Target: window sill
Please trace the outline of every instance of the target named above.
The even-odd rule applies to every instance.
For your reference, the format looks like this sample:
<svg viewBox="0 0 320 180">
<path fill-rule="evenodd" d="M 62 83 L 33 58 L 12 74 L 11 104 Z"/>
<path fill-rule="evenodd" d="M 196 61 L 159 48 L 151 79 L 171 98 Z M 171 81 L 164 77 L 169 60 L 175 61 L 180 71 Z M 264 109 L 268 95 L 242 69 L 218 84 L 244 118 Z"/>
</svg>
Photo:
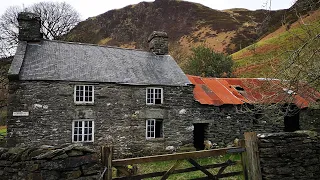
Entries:
<svg viewBox="0 0 320 180">
<path fill-rule="evenodd" d="M 161 138 L 146 138 L 146 141 L 157 142 L 164 142 L 165 140 L 163 137 Z"/>
<path fill-rule="evenodd" d="M 93 106 L 94 105 L 93 101 L 92 103 L 86 102 L 81 103 L 83 102 L 75 102 L 74 104 L 78 106 L 82 106 L 80 105 L 85 106 Z"/>
<path fill-rule="evenodd" d="M 89 145 L 93 145 L 94 143 L 94 141 L 86 142 L 78 142 L 74 141 L 71 143 L 76 144 Z"/>
<path fill-rule="evenodd" d="M 163 105 L 165 103 L 157 104 L 146 103 L 146 105 L 150 106 L 157 105 Z"/>
</svg>

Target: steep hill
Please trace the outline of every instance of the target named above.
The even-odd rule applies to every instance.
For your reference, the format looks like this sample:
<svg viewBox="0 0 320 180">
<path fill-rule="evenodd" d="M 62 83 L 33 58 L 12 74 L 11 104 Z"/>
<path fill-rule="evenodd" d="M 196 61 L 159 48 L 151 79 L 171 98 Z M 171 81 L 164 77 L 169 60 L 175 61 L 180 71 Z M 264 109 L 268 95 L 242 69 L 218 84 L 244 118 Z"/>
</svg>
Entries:
<svg viewBox="0 0 320 180">
<path fill-rule="evenodd" d="M 251 11 L 244 9 L 232 9 L 221 11 L 209 8 L 200 4 L 185 1 L 171 0 L 156 0 L 153 2 L 143 2 L 125 7 L 121 9 L 112 10 L 100 15 L 88 19 L 78 24 L 67 36 L 63 37 L 63 40 L 90 43 L 94 43 L 104 45 L 110 45 L 131 48 L 146 49 L 147 45 L 146 41 L 149 34 L 155 30 L 162 30 L 168 33 L 170 40 L 171 55 L 175 55 L 179 51 L 181 54 L 188 53 L 191 48 L 200 44 L 204 44 L 220 52 L 232 53 L 253 43 L 270 30 L 267 28 L 261 29 L 261 31 L 257 31 L 257 27 L 263 22 L 267 13 L 272 15 L 283 14 L 283 11 L 274 11 L 268 12 L 264 10 Z M 180 57 L 176 55 L 176 59 L 179 61 Z"/>
<path fill-rule="evenodd" d="M 259 41 L 233 54 L 232 55 L 236 65 L 235 70 L 235 75 L 242 77 L 273 77 L 277 78 L 285 73 L 286 79 L 290 79 L 294 75 L 298 80 L 302 80 L 310 82 L 320 91 L 320 70 L 320 62 L 319 58 L 320 46 L 320 10 L 318 10 L 310 11 L 306 15 L 301 15 L 297 21 L 293 23 L 287 23 L 263 38 Z"/>
</svg>

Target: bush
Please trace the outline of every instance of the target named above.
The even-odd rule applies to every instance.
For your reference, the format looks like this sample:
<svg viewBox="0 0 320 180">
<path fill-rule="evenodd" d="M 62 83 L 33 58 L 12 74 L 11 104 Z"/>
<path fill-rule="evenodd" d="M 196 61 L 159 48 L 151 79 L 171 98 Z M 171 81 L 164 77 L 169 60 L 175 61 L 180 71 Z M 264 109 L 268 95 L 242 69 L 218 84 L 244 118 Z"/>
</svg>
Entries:
<svg viewBox="0 0 320 180">
<path fill-rule="evenodd" d="M 233 61 L 231 57 L 232 56 L 227 56 L 222 53 L 217 53 L 210 49 L 210 48 L 203 46 L 199 46 L 197 47 L 192 49 L 193 53 L 191 57 L 189 58 L 189 62 L 185 69 L 185 70 L 187 74 L 200 76 L 207 77 L 229 77 L 232 75 L 232 71 Z"/>
</svg>

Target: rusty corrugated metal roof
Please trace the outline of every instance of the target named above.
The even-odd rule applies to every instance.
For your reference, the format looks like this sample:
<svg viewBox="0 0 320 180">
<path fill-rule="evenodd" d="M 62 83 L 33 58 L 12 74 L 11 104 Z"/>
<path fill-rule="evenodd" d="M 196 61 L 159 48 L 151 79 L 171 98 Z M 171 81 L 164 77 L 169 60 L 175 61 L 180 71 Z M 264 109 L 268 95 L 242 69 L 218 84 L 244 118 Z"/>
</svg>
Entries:
<svg viewBox="0 0 320 180">
<path fill-rule="evenodd" d="M 259 103 L 263 104 L 286 103 L 294 103 L 300 108 L 304 108 L 308 107 L 310 103 L 315 102 L 320 99 L 320 93 L 308 86 L 303 86 L 303 88 L 299 88 L 299 92 L 294 92 L 282 87 L 284 87 L 279 80 L 273 79 L 251 78 L 205 78 L 197 76 L 187 75 L 189 79 L 195 86 L 193 93 L 196 100 L 202 104 L 205 104 L 218 106 L 226 104 L 232 104 L 236 105 L 248 103 L 249 104 L 255 104 Z"/>
</svg>

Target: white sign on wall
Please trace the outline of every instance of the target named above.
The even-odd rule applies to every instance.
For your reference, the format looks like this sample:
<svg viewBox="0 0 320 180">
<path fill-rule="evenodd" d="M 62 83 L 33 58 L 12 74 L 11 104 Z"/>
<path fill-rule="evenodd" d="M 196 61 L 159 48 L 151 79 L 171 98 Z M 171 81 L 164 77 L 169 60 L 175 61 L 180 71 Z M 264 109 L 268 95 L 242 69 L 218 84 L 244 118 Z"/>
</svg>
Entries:
<svg viewBox="0 0 320 180">
<path fill-rule="evenodd" d="M 19 111 L 21 112 L 13 112 L 13 116 L 29 116 L 29 112 Z"/>
</svg>

